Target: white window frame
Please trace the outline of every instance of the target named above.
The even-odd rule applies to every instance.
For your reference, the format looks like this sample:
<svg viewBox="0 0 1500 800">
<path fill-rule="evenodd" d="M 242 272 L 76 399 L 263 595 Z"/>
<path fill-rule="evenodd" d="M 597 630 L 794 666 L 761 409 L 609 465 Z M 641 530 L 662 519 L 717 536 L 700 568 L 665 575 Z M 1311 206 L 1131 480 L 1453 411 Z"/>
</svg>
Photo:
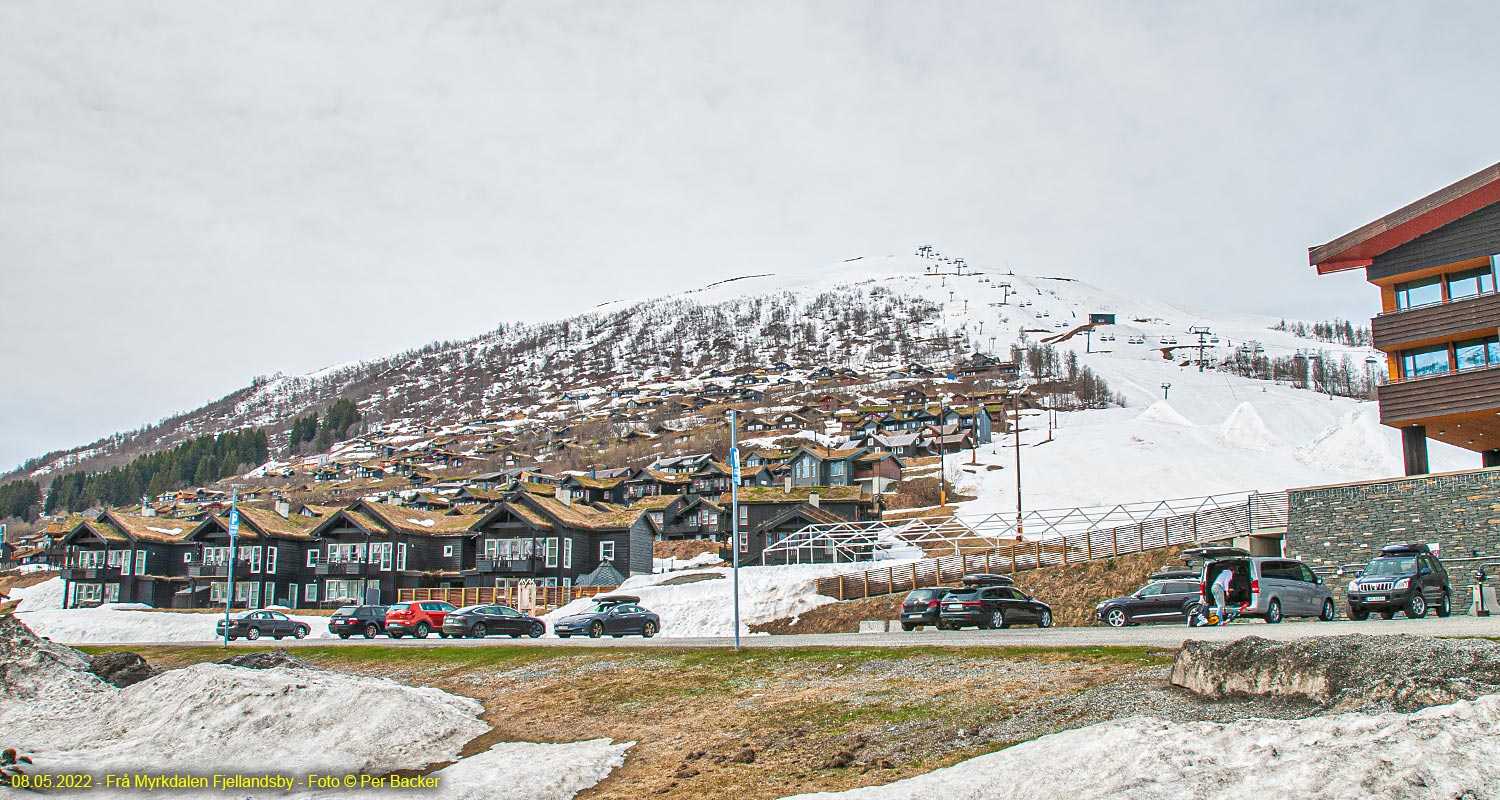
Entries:
<svg viewBox="0 0 1500 800">
<path fill-rule="evenodd" d="M 183 563 L 190 563 L 192 560 L 192 555 L 191 551 L 183 553 Z"/>
<path fill-rule="evenodd" d="M 125 551 L 113 550 L 115 551 L 108 551 L 104 561 L 108 567 L 119 568 L 121 565 Z M 95 551 L 82 551 L 86 553 Z"/>
<path fill-rule="evenodd" d="M 377 544 L 378 552 L 378 559 L 381 571 L 391 571 L 393 564 L 393 560 L 395 548 L 394 543 L 390 542 L 386 542 Z M 403 557 L 402 563 L 404 568 L 405 560 Z"/>
<path fill-rule="evenodd" d="M 310 568 L 314 568 L 318 566 L 321 554 L 321 549 L 317 548 L 311 548 L 307 551 L 306 566 Z"/>
<path fill-rule="evenodd" d="M 135 574 L 138 576 L 146 574 L 147 550 L 142 549 L 135 551 Z"/>
<path fill-rule="evenodd" d="M 547 568 L 556 568 L 558 565 L 559 549 L 559 539 L 555 537 L 550 537 L 545 540 L 545 557 L 544 566 Z"/>
<path fill-rule="evenodd" d="M 108 583 L 103 585 L 103 593 L 101 599 L 103 603 L 118 603 L 120 594 L 120 583 Z"/>
<path fill-rule="evenodd" d="M 397 545 L 397 570 L 404 571 L 407 569 L 407 544 L 403 542 Z"/>
<path fill-rule="evenodd" d="M 454 554 L 454 545 L 450 544 L 443 545 L 443 556 L 447 558 L 451 558 Z"/>
<path fill-rule="evenodd" d="M 318 584 L 315 582 L 305 584 L 304 588 L 303 597 L 305 603 L 314 603 L 318 602 Z"/>
<path fill-rule="evenodd" d="M 123 576 L 128 576 L 132 575 L 132 565 L 133 561 L 132 556 L 133 554 L 129 551 L 121 551 L 124 553 L 120 570 L 120 574 Z"/>
<path fill-rule="evenodd" d="M 248 548 L 249 553 L 250 569 L 251 574 L 258 574 L 262 571 L 263 557 L 263 549 L 260 545 Z"/>
<path fill-rule="evenodd" d="M 739 534 L 739 553 L 749 553 L 749 531 L 745 530 L 741 530 Z"/>
<path fill-rule="evenodd" d="M 572 569 L 572 561 L 573 541 L 571 537 L 567 537 L 562 540 L 562 567 L 565 569 Z"/>
<path fill-rule="evenodd" d="M 274 575 L 277 571 L 278 551 L 278 547 L 271 545 L 267 545 L 265 552 L 265 573 Z"/>
<path fill-rule="evenodd" d="M 275 595 L 275 584 L 271 581 L 265 581 L 263 585 L 263 594 L 266 600 L 266 604 L 269 605 L 274 603 Z"/>
<path fill-rule="evenodd" d="M 599 559 L 601 562 L 606 561 L 613 562 L 616 555 L 616 542 L 612 541 L 601 541 L 599 544 Z"/>
<path fill-rule="evenodd" d="M 73 601 L 75 606 L 85 602 L 102 602 L 103 592 L 103 585 L 99 583 L 79 583 L 74 585 L 74 596 Z"/>
</svg>

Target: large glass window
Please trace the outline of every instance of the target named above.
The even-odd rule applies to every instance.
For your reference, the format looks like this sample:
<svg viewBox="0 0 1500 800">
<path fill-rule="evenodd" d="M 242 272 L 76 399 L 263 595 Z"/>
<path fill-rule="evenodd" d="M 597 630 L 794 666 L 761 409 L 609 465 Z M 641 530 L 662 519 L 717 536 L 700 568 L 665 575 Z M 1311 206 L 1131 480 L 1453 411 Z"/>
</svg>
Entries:
<svg viewBox="0 0 1500 800">
<path fill-rule="evenodd" d="M 1435 276 L 1398 284 L 1396 288 L 1397 308 L 1404 309 L 1442 302 L 1441 276 Z"/>
<path fill-rule="evenodd" d="M 1491 336 L 1478 339 L 1462 341 L 1455 343 L 1455 353 L 1458 370 L 1478 368 L 1500 363 L 1500 337 Z"/>
<path fill-rule="evenodd" d="M 1450 367 L 1446 345 L 1436 345 L 1427 347 L 1404 351 L 1402 355 L 1402 362 L 1404 377 L 1411 378 L 1448 372 Z"/>
<path fill-rule="evenodd" d="M 1447 275 L 1449 300 L 1454 300 L 1495 292 L 1493 265 Z"/>
</svg>

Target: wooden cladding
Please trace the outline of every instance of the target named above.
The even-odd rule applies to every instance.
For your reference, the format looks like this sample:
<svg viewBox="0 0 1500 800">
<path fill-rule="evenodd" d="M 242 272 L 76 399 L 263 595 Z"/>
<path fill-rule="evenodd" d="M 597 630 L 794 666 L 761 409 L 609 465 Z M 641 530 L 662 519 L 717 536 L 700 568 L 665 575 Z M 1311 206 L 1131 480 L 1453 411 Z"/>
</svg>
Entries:
<svg viewBox="0 0 1500 800">
<path fill-rule="evenodd" d="M 1368 281 L 1375 282 L 1455 261 L 1500 253 L 1500 203 L 1492 204 L 1388 251 L 1374 257 L 1366 272 Z"/>
<path fill-rule="evenodd" d="M 1500 409 L 1500 366 L 1448 373 L 1390 384 L 1377 389 L 1382 424 L 1395 425 L 1451 415 Z"/>
<path fill-rule="evenodd" d="M 1483 335 L 1493 335 L 1500 327 L 1500 293 L 1492 293 L 1441 304 L 1380 315 L 1372 321 L 1373 345 L 1378 349 L 1388 352 L 1410 345 L 1453 340 Z"/>
</svg>

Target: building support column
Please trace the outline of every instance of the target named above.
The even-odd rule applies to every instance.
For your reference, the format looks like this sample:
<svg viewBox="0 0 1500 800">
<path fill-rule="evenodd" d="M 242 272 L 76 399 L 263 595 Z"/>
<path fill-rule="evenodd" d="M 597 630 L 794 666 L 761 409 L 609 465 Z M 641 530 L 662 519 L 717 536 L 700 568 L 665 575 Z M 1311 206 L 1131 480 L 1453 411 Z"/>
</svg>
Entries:
<svg viewBox="0 0 1500 800">
<path fill-rule="evenodd" d="M 1412 425 L 1401 429 L 1402 435 L 1403 455 L 1406 475 L 1424 475 L 1429 473 L 1427 441 L 1425 426 L 1419 425 Z"/>
<path fill-rule="evenodd" d="M 1482 466 L 1487 468 L 1500 466 L 1500 449 L 1483 450 L 1482 457 Z"/>
</svg>

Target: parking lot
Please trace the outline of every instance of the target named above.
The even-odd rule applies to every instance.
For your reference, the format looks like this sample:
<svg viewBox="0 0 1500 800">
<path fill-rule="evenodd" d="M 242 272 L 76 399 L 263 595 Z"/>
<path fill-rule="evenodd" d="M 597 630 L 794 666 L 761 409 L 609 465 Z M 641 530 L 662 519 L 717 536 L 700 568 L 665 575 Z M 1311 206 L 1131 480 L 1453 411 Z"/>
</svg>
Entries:
<svg viewBox="0 0 1500 800">
<path fill-rule="evenodd" d="M 1346 635 L 1356 633 L 1383 635 L 1405 634 L 1454 637 L 1500 637 L 1500 617 L 1481 618 L 1467 615 L 1457 615 L 1447 618 L 1439 618 L 1320 622 L 1298 620 L 1272 625 L 1257 621 L 1236 622 L 1219 628 L 1192 628 L 1179 624 L 1146 625 L 1119 629 L 1100 627 L 942 631 L 929 629 L 909 632 L 851 634 L 759 635 L 741 637 L 746 647 L 868 646 L 873 647 L 933 646 L 1011 646 L 1044 647 L 1141 646 L 1175 648 L 1188 639 L 1224 641 L 1250 636 L 1287 641 L 1305 637 Z M 278 641 L 274 646 L 291 648 L 305 646 L 462 647 L 509 646 L 600 647 L 731 647 L 731 637 L 677 638 L 662 636 L 647 640 L 637 636 L 621 638 L 571 638 L 564 641 L 550 635 L 541 639 L 444 639 L 433 636 L 426 639 L 311 639 Z M 269 641 L 235 642 L 230 646 L 268 646 Z M 183 645 L 191 642 L 163 642 L 151 644 Z M 198 644 L 217 644 L 217 640 L 206 638 Z"/>
</svg>

